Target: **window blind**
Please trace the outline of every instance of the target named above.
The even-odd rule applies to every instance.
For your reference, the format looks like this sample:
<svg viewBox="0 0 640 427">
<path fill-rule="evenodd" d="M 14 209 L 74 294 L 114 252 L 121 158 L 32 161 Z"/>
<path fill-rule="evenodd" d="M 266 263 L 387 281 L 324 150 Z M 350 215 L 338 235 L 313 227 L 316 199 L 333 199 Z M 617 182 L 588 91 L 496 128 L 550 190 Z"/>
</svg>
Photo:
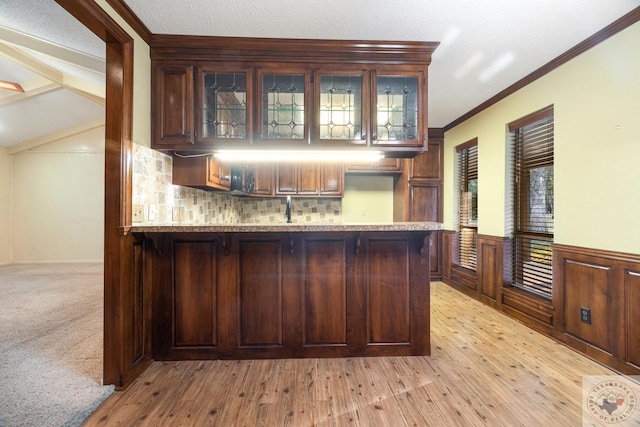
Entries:
<svg viewBox="0 0 640 427">
<path fill-rule="evenodd" d="M 554 233 L 554 126 L 553 107 L 548 107 L 518 121 L 510 126 L 514 166 L 513 200 L 514 234 L 513 238 L 512 284 L 523 289 L 548 299 L 552 296 L 552 245 Z"/>
<path fill-rule="evenodd" d="M 478 179 L 478 155 L 477 138 L 456 147 L 458 176 L 456 181 L 459 183 L 458 200 L 458 211 L 459 257 L 458 262 L 460 266 L 476 271 L 477 263 L 477 252 L 476 248 L 478 211 L 477 207 L 478 195 L 477 189 Z"/>
</svg>

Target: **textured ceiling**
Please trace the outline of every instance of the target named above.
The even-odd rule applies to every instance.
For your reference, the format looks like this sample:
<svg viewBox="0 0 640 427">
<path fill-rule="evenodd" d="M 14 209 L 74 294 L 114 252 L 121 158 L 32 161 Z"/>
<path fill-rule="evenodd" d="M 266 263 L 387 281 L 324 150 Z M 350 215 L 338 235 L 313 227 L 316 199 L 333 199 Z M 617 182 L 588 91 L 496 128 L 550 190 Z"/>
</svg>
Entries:
<svg viewBox="0 0 640 427">
<path fill-rule="evenodd" d="M 429 127 L 443 127 L 587 38 L 640 5 L 640 0 L 388 0 L 305 0 L 239 0 L 231 1 L 211 0 L 123 0 L 152 33 L 246 37 L 412 41 L 437 41 L 441 43 L 434 53 L 429 71 Z M 82 53 L 92 58 L 104 58 L 104 44 L 52 0 L 0 0 L 0 26 L 13 29 Z M 67 96 L 52 104 L 60 111 L 79 111 L 70 115 L 80 120 L 85 118 L 84 105 L 93 111 L 96 106 L 86 99 Z M 0 107 L 0 145 L 10 145 L 24 138 L 8 131 L 3 123 L 7 106 Z M 15 81 L 30 78 L 27 69 L 20 78 L 20 71 L 0 60 L 0 79 Z M 87 78 L 91 83 L 101 79 L 100 75 Z M 65 68 L 65 64 L 48 62 L 57 68 Z M 62 73 L 74 75 L 73 67 L 68 68 Z M 26 107 L 31 103 L 20 101 Z"/>
</svg>

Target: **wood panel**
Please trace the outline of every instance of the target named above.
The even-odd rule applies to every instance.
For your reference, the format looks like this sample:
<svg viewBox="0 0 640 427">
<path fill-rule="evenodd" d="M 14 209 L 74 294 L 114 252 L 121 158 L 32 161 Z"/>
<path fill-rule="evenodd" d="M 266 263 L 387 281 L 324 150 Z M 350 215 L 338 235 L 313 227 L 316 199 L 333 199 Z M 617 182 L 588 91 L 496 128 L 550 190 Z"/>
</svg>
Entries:
<svg viewBox="0 0 640 427">
<path fill-rule="evenodd" d="M 347 345 L 347 276 L 346 239 L 337 240 L 305 240 L 304 249 L 305 276 L 304 317 L 304 346 L 331 345 Z"/>
<path fill-rule="evenodd" d="M 134 280 L 132 288 L 131 308 L 132 312 L 130 317 L 132 321 L 130 328 L 126 328 L 127 332 L 132 334 L 131 338 L 125 337 L 125 340 L 132 342 L 131 350 L 132 350 L 131 358 L 132 362 L 136 362 L 145 356 L 150 340 L 151 334 L 146 327 L 148 324 L 149 307 L 144 300 L 149 298 L 149 289 L 145 278 L 149 274 L 146 268 L 145 255 L 146 249 L 144 241 L 136 241 L 133 246 L 133 250 Z"/>
<path fill-rule="evenodd" d="M 309 162 L 307 163 L 296 166 L 297 182 L 297 194 L 302 195 L 318 195 L 320 191 L 320 167 L 319 163 Z"/>
<path fill-rule="evenodd" d="M 430 353 L 429 322 L 429 232 L 394 233 L 390 232 L 355 233 L 351 232 L 294 233 L 150 233 L 145 236 L 153 241 L 153 307 L 154 357 L 158 360 L 184 360 L 224 358 L 249 359 L 295 357 L 329 357 L 401 355 L 426 355 Z M 215 299 L 209 299 L 203 288 L 212 290 Z"/>
<path fill-rule="evenodd" d="M 192 66 L 155 66 L 153 69 L 154 79 L 157 83 L 154 87 L 155 98 L 159 101 L 153 104 L 153 116 L 155 117 L 153 145 L 161 149 L 163 144 L 173 145 L 178 144 L 190 144 L 194 142 L 193 89 L 194 74 Z"/>
<path fill-rule="evenodd" d="M 179 241 L 174 243 L 174 319 L 173 324 L 174 342 L 174 348 L 187 347 L 212 347 L 217 345 L 217 317 L 216 256 L 216 240 L 191 242 Z"/>
<path fill-rule="evenodd" d="M 344 197 L 344 171 L 341 163 L 325 163 L 320 166 L 320 172 L 319 193 L 321 196 L 332 197 Z"/>
<path fill-rule="evenodd" d="M 600 265 L 567 260 L 565 264 L 564 303 L 564 319 L 566 332 L 574 336 L 590 343 L 610 353 L 612 348 L 608 332 L 608 326 L 613 320 L 609 306 L 610 297 L 609 292 L 610 268 Z M 581 321 L 580 307 L 588 308 L 591 312 L 591 324 Z"/>
<path fill-rule="evenodd" d="M 513 317 L 522 321 L 537 330 L 546 332 L 547 334 L 551 333 L 550 329 L 553 325 L 554 317 L 554 310 L 552 304 L 519 289 L 514 287 L 506 287 L 501 290 L 502 296 L 502 310 Z"/>
<path fill-rule="evenodd" d="M 640 271 L 632 271 L 626 270 L 624 274 L 625 292 L 624 290 L 625 300 L 625 320 L 626 351 L 625 360 L 639 368 L 640 366 L 640 326 L 640 311 L 639 307 L 640 301 Z"/>
<path fill-rule="evenodd" d="M 419 182 L 409 183 L 410 213 L 409 221 L 433 221 L 438 222 L 442 221 L 442 183 Z M 432 233 L 430 243 L 430 273 L 433 278 L 442 278 L 441 265 L 441 238 L 439 233 Z"/>
<path fill-rule="evenodd" d="M 282 254 L 280 240 L 240 240 L 239 245 L 239 269 L 240 273 L 239 282 L 240 304 L 240 347 L 248 347 L 283 346 L 283 309 Z"/>
<path fill-rule="evenodd" d="M 274 194 L 274 169 L 273 165 L 269 164 L 256 163 L 253 168 L 254 178 L 254 195 L 264 197 L 272 197 Z"/>
<path fill-rule="evenodd" d="M 444 164 L 443 159 L 443 140 L 434 138 L 430 135 L 428 146 L 428 151 L 420 154 L 411 159 L 411 170 L 409 179 L 428 179 L 442 181 L 443 177 L 442 165 Z"/>
<path fill-rule="evenodd" d="M 503 254 L 503 239 L 484 235 L 477 235 L 477 242 L 478 258 L 477 262 L 478 268 L 479 290 L 482 295 L 489 298 L 494 302 L 500 300 L 500 293 L 503 283 L 503 270 L 502 266 Z"/>
<path fill-rule="evenodd" d="M 275 195 L 294 195 L 297 193 L 298 187 L 296 172 L 296 167 L 294 163 L 281 163 L 276 166 L 276 182 Z"/>
<path fill-rule="evenodd" d="M 367 330 L 368 344 L 410 343 L 410 324 L 409 309 L 408 244 L 406 240 L 379 240 L 369 239 L 366 250 L 368 276 L 367 299 L 368 326 Z M 405 254 L 404 258 L 400 254 Z"/>
<path fill-rule="evenodd" d="M 449 230 L 441 230 L 442 238 L 442 245 L 441 249 L 442 253 L 441 261 L 442 265 L 442 281 L 447 284 L 450 282 L 452 262 L 452 241 L 454 237 L 454 232 Z"/>
<path fill-rule="evenodd" d="M 637 291 L 638 279 L 636 275 L 640 273 L 640 255 L 631 254 L 554 244 L 554 296 L 553 303 L 556 308 L 558 320 L 554 325 L 553 336 L 594 358 L 625 373 L 640 375 L 638 348 L 638 334 L 634 332 L 637 321 L 636 308 L 640 303 L 640 295 Z M 591 325 L 580 321 L 580 307 L 591 308 Z"/>
</svg>

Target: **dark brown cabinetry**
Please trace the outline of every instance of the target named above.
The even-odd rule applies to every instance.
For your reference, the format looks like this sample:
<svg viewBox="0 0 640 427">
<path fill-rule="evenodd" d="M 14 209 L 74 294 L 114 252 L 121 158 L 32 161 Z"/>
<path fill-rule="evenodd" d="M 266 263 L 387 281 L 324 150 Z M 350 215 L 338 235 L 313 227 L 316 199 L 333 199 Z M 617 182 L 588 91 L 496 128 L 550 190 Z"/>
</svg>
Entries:
<svg viewBox="0 0 640 427">
<path fill-rule="evenodd" d="M 381 66 L 362 66 L 356 69 L 351 69 L 344 67 L 339 70 L 331 70 L 324 68 L 314 70 L 314 129 L 312 143 L 324 145 L 364 145 L 379 148 L 391 147 L 407 149 L 413 147 L 421 150 L 427 138 L 425 117 L 426 95 L 426 78 L 422 71 L 399 65 L 392 68 Z"/>
<path fill-rule="evenodd" d="M 194 100 L 195 104 L 195 112 L 194 117 L 196 133 L 194 143 L 207 148 L 213 148 L 218 145 L 223 144 L 230 146 L 237 145 L 245 145 L 252 140 L 253 135 L 251 102 L 254 98 L 252 69 L 248 67 L 230 67 L 219 63 L 214 66 L 208 66 L 196 67 L 197 75 Z"/>
<path fill-rule="evenodd" d="M 191 150 L 202 151 L 220 148 L 272 145 L 355 147 L 367 146 L 380 148 L 399 157 L 411 156 L 425 148 L 427 115 L 427 69 L 436 43 L 402 42 L 362 42 L 330 40 L 314 40 L 203 38 L 183 36 L 160 36 L 151 47 L 153 70 L 153 148 L 164 150 Z"/>
<path fill-rule="evenodd" d="M 274 194 L 274 165 L 257 163 L 253 165 L 252 172 L 253 170 L 253 190 L 252 194 L 256 196 L 267 197 L 272 197 Z"/>
<path fill-rule="evenodd" d="M 270 233 L 177 233 L 148 235 L 160 249 L 152 256 L 154 305 L 153 314 L 153 355 L 156 360 L 185 359 L 315 357 L 430 355 L 428 248 L 423 243 L 429 232 L 314 232 Z"/>
<path fill-rule="evenodd" d="M 152 148 L 163 149 L 185 148 L 192 145 L 194 141 L 194 116 L 193 67 L 185 65 L 155 65 L 152 72 L 153 90 L 152 114 L 154 118 L 152 129 Z"/>
<path fill-rule="evenodd" d="M 204 189 L 230 190 L 231 168 L 229 164 L 220 161 L 211 155 L 206 157 L 192 157 L 188 158 L 178 157 L 174 157 L 173 162 L 173 172 L 172 183 L 175 185 L 180 185 Z"/>
<path fill-rule="evenodd" d="M 275 195 L 280 196 L 323 197 L 343 197 L 344 193 L 344 182 L 343 178 L 344 174 L 342 165 L 338 163 L 317 163 L 310 162 L 306 163 L 281 163 L 276 166 Z"/>
<path fill-rule="evenodd" d="M 394 191 L 394 221 L 426 221 L 443 222 L 443 157 L 444 135 L 441 129 L 432 129 L 429 133 L 429 151 L 420 154 L 411 159 L 406 159 L 403 172 L 396 180 Z M 438 232 L 430 235 L 431 257 L 431 278 L 436 279 L 442 279 L 442 233 Z"/>
<path fill-rule="evenodd" d="M 377 174 L 398 174 L 402 172 L 403 168 L 403 160 L 398 158 L 383 158 L 378 161 L 370 162 L 350 162 L 345 165 L 345 173 Z"/>
</svg>

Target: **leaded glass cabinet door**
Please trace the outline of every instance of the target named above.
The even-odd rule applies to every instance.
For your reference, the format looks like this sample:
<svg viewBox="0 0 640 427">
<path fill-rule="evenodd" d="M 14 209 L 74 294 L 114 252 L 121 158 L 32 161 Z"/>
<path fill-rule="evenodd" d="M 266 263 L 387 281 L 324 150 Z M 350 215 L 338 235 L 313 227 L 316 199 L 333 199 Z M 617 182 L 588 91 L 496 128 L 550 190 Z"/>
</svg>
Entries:
<svg viewBox="0 0 640 427">
<path fill-rule="evenodd" d="M 198 74 L 198 111 L 197 124 L 198 134 L 196 139 L 198 143 L 223 143 L 231 145 L 244 144 L 251 140 L 251 118 L 252 78 L 251 71 L 247 69 L 230 70 L 222 69 L 200 68 Z"/>
<path fill-rule="evenodd" d="M 425 77 L 421 72 L 410 72 L 399 74 L 386 73 L 377 71 L 374 78 L 375 86 L 374 90 L 375 110 L 372 116 L 372 145 L 385 146 L 425 146 L 427 138 L 426 134 L 427 130 L 424 120 L 426 113 L 426 100 Z"/>
<path fill-rule="evenodd" d="M 293 144 L 309 144 L 309 112 L 307 107 L 310 103 L 310 73 L 305 70 L 294 69 L 290 70 L 271 70 L 263 69 L 258 71 L 258 85 L 260 96 L 258 111 L 259 116 L 257 133 L 262 142 L 277 143 L 282 145 Z"/>
<path fill-rule="evenodd" d="M 315 143 L 340 145 L 349 144 L 367 144 L 369 116 L 369 73 L 361 70 L 345 70 L 337 71 L 319 70 L 314 74 L 315 95 L 314 99 L 315 107 L 315 117 L 313 139 Z"/>
</svg>

